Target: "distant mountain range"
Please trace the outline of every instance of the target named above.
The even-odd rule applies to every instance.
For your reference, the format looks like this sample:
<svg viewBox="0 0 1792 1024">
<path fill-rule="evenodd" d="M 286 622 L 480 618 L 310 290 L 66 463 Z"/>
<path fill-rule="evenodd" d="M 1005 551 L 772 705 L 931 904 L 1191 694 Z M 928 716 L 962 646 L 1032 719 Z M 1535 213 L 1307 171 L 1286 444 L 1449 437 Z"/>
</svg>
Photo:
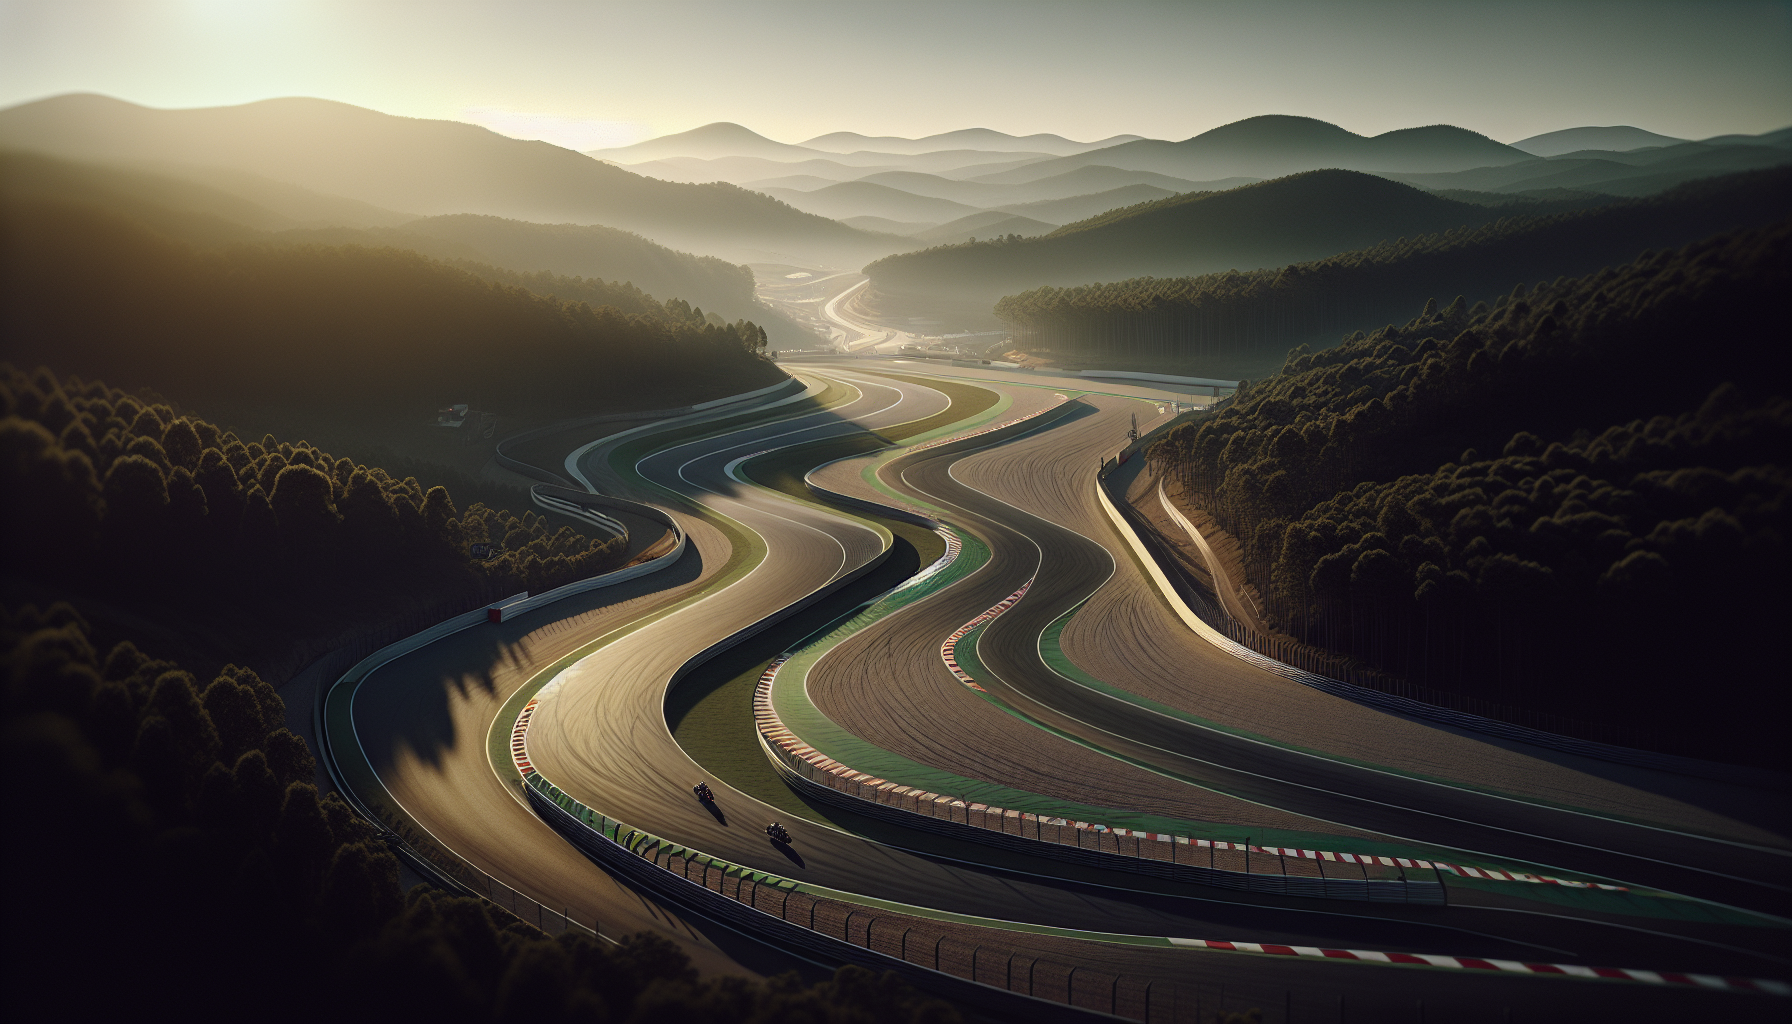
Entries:
<svg viewBox="0 0 1792 1024">
<path fill-rule="evenodd" d="M 516 140 L 470 124 L 397 117 L 340 103 L 313 99 L 278 99 L 225 108 L 156 110 L 97 95 L 68 95 L 0 110 L 0 146 L 92 161 L 198 165 L 244 172 L 385 208 L 419 214 L 477 213 L 529 221 L 597 224 L 637 231 L 671 247 L 747 262 L 772 249 L 851 266 L 893 250 L 902 243 L 796 210 L 767 196 L 726 184 L 676 184 L 645 177 L 546 143 Z"/>
<path fill-rule="evenodd" d="M 1121 206 L 1177 194 L 1224 190 L 1302 171 L 1328 168 L 1360 170 L 1432 190 L 1515 195 L 1542 202 L 1598 202 L 1597 196 L 1644 196 L 1692 179 L 1776 165 L 1784 160 L 1788 145 L 1775 134 L 1689 142 L 1627 126 L 1574 128 L 1533 137 L 1511 147 L 1462 128 L 1439 125 L 1362 136 L 1314 118 L 1268 115 L 1235 122 L 1179 142 L 1115 137 L 1107 145 L 1075 143 L 1057 136 L 1015 137 L 976 128 L 914 140 L 835 133 L 794 146 L 768 140 L 738 125 L 719 124 L 596 155 L 611 159 L 657 158 L 628 166 L 640 172 L 685 181 L 724 180 L 762 191 L 797 208 L 862 227 L 885 221 L 903 225 L 912 239 L 982 209 L 1004 212 L 1041 224 L 1068 224 Z"/>
<path fill-rule="evenodd" d="M 588 151 L 587 156 L 633 168 L 654 167 L 729 169 L 755 166 L 743 161 L 767 161 L 791 166 L 817 160 L 852 167 L 941 171 L 981 164 L 1010 165 L 1020 161 L 1049 159 L 1060 154 L 1056 151 L 941 145 L 914 151 L 915 140 L 893 140 L 910 146 L 902 152 L 867 149 L 840 150 L 791 145 L 770 140 L 738 124 L 722 122 L 620 148 Z M 983 137 L 973 130 L 935 137 L 943 140 L 953 136 Z M 1068 141 L 1049 136 L 1060 144 Z"/>
<path fill-rule="evenodd" d="M 1665 136 L 1628 126 L 1572 128 L 1538 135 L 1510 144 L 1515 148 L 1537 157 L 1550 157 L 1583 150 L 1596 150 L 1623 152 L 1653 147 L 1676 145 L 1690 140 Z"/>
<path fill-rule="evenodd" d="M 916 139 L 893 137 L 869 137 L 851 132 L 838 132 L 816 137 L 800 144 L 806 148 L 839 153 L 866 151 L 902 154 L 918 154 L 951 149 L 970 149 L 997 152 L 1035 152 L 1063 156 L 1100 149 L 1144 138 L 1136 135 L 1117 135 L 1097 142 L 1081 143 L 1051 134 L 1039 134 L 1017 137 L 988 129 L 976 128 L 943 133 Z"/>
<path fill-rule="evenodd" d="M 1215 191 L 1252 183 L 1257 179 L 1242 178 L 1213 182 L 1192 182 L 1144 172 L 1127 172 L 1112 168 L 1090 167 L 1060 175 L 1013 185 L 953 179 L 910 171 L 882 171 L 848 182 L 833 182 L 812 175 L 796 175 L 745 184 L 806 211 L 832 217 L 869 230 L 873 219 L 884 219 L 920 226 L 907 234 L 980 210 L 997 210 L 1056 226 L 1080 220 L 1119 207 L 1195 191 Z M 1017 225 L 1002 233 L 1036 234 Z M 1101 189 L 1109 181 L 1128 183 Z"/>
<path fill-rule="evenodd" d="M 1147 184 L 1134 184 L 1113 189 L 1103 192 L 1057 199 L 1006 205 L 994 208 L 1008 213 L 1063 224 L 1078 222 L 1117 209 L 1169 198 L 1179 193 Z"/>
<path fill-rule="evenodd" d="M 664 180 L 697 183 L 716 181 L 736 183 L 795 174 L 811 174 L 837 181 L 852 180 L 868 174 L 889 171 L 908 171 L 937 174 L 960 178 L 1000 172 L 1051 158 L 1036 154 L 1010 159 L 1011 155 L 972 151 L 944 151 L 912 157 L 887 154 L 857 154 L 869 162 L 847 163 L 844 158 L 828 154 L 787 162 L 751 156 L 730 156 L 711 159 L 678 156 L 630 164 L 614 164 L 632 172 Z"/>
<path fill-rule="evenodd" d="M 1009 235 L 1033 237 L 1045 234 L 1057 229 L 1059 225 L 997 210 L 987 210 L 960 218 L 911 235 L 916 243 L 927 246 L 956 243 L 978 237 L 1003 237 Z"/>
<path fill-rule="evenodd" d="M 469 214 L 521 222 L 597 226 L 632 231 L 667 247 L 737 262 L 801 262 L 846 269 L 921 245 L 1009 235 L 1066 237 L 1122 210 L 1129 216 L 1208 193 L 1251 192 L 1256 183 L 1322 169 L 1358 171 L 1462 198 L 1470 209 L 1567 209 L 1656 192 L 1684 181 L 1792 162 L 1792 130 L 1688 142 L 1626 126 L 1569 128 L 1506 145 L 1462 128 L 1439 124 L 1364 136 L 1313 118 L 1276 115 L 1248 118 L 1178 142 L 1120 136 L 1084 143 L 1049 134 L 1014 136 L 979 127 L 913 139 L 836 132 L 792 146 L 726 122 L 586 155 L 461 123 L 403 118 L 318 99 L 281 99 L 224 108 L 159 111 L 100 96 L 71 94 L 0 111 L 0 148 L 157 169 L 166 176 L 219 188 L 256 207 L 260 230 L 403 231 L 418 240 L 417 218 Z M 1157 258 L 1149 248 L 1114 255 L 1134 273 Z M 541 236 L 520 245 L 560 253 L 566 240 Z"/>
<path fill-rule="evenodd" d="M 1395 130 L 1367 138 L 1318 119 L 1281 115 L 1264 115 L 1230 123 L 1180 142 L 1139 140 L 1088 153 L 1058 158 L 1035 165 L 1043 174 L 1059 173 L 1092 164 L 1158 173 L 1194 180 L 1241 176 L 1268 178 L 1319 168 L 1335 168 L 1365 171 L 1442 172 L 1514 162 L 1531 158 L 1529 154 L 1465 129 L 1444 125 Z"/>
<path fill-rule="evenodd" d="M 937 223 L 980 212 L 979 208 L 942 199 L 918 195 L 872 181 L 852 181 L 832 184 L 812 191 L 785 189 L 766 189 L 766 193 L 796 208 L 825 217 L 840 218 L 860 216 L 873 216 L 892 220 Z"/>
<path fill-rule="evenodd" d="M 1048 133 L 1018 137 L 987 129 L 966 129 L 914 139 L 891 137 L 869 137 L 850 132 L 835 132 L 795 145 L 776 142 L 735 123 L 717 122 L 687 131 L 654 138 L 630 146 L 590 151 L 587 155 L 624 164 L 683 157 L 710 160 L 726 157 L 744 156 L 791 162 L 833 155 L 848 163 L 877 163 L 898 156 L 922 156 L 955 151 L 1021 155 L 1038 158 L 1074 155 L 1141 139 L 1135 135 L 1123 135 L 1085 144 Z"/>
<path fill-rule="evenodd" d="M 1499 166 L 1436 174 L 1389 173 L 1385 176 L 1433 189 L 1472 189 L 1496 192 L 1514 192 L 1556 188 L 1582 189 L 1616 196 L 1641 196 L 1655 193 L 1689 180 L 1792 163 L 1792 133 L 1781 132 L 1771 136 L 1745 137 L 1748 142 L 1688 142 L 1625 151 L 1575 151 L 1548 158 L 1535 158 Z"/>
</svg>

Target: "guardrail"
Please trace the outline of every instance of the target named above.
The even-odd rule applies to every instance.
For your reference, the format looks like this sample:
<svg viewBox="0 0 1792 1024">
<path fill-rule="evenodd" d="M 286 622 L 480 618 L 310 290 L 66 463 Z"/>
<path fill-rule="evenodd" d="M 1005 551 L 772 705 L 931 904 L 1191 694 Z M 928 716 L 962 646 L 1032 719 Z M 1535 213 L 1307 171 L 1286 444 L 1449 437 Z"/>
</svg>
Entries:
<svg viewBox="0 0 1792 1024">
<path fill-rule="evenodd" d="M 989 807 L 950 795 L 927 793 L 868 775 L 822 756 L 786 728 L 771 705 L 770 688 L 783 658 L 763 674 L 755 695 L 755 716 L 760 745 L 782 777 L 798 791 L 852 811 L 901 825 L 1055 859 L 1239 889 L 1356 900 L 1442 904 L 1446 893 L 1430 863 L 1334 860 L 1329 877 L 1317 856 L 1288 870 L 1281 854 L 1254 847 L 1242 851 L 1247 863 L 1241 872 L 1212 867 L 1215 843 L 1143 833 Z M 1081 400 L 1069 400 L 978 432 L 914 447 L 915 452 L 944 446 L 958 452 L 980 438 L 979 447 L 1037 427 L 1039 417 L 1066 411 Z M 825 465 L 805 476 L 805 483 L 816 495 L 856 508 L 937 528 L 937 523 L 919 513 L 834 491 L 817 484 L 811 477 Z M 952 636 L 949 646 L 985 619 L 980 616 Z M 948 648 L 941 648 L 949 668 L 964 679 Z M 1263 859 L 1256 871 L 1248 870 L 1252 853 Z M 1205 849 L 1208 866 L 1194 863 Z M 1231 851 L 1234 844 L 1218 843 L 1219 852 Z M 1266 870 L 1271 857 L 1277 866 L 1273 875 Z M 1024 588 L 997 608 L 1017 600 Z"/>
<path fill-rule="evenodd" d="M 1073 371 L 1082 377 L 1119 379 L 1222 388 L 1237 388 L 1240 381 L 1171 375 L 1147 372 L 1116 370 L 1085 370 Z"/>
<path fill-rule="evenodd" d="M 1347 900 L 1442 905 L 1446 893 L 1431 862 L 1414 859 L 1327 854 L 1308 857 L 1260 847 L 1133 830 L 1013 810 L 902 785 L 855 770 L 816 751 L 783 725 L 773 706 L 770 691 L 782 659 L 763 674 L 755 694 L 755 717 L 760 746 L 782 778 L 799 792 L 853 812 L 908 827 L 1022 853 L 1094 867 L 1239 890 Z M 1214 866 L 1221 856 L 1241 861 L 1236 869 Z"/>
<path fill-rule="evenodd" d="M 526 794 L 539 815 L 586 855 L 649 894 L 796 953 L 834 963 L 853 963 L 878 971 L 889 970 L 952 1000 L 1006 1017 L 1016 1010 L 1015 1000 L 1023 1000 L 1030 1020 L 1067 1022 L 1115 1019 L 1133 1008 L 1130 998 L 1122 1005 L 1119 975 L 1053 963 L 1041 978 L 1041 957 L 1028 957 L 1015 964 L 1017 954 L 954 938 L 936 922 L 804 892 L 790 879 L 736 865 L 671 842 L 608 817 L 580 803 L 532 770 L 525 778 Z M 1060 977 L 1068 982 L 1063 1000 L 1040 994 Z M 1076 996 L 1107 1003 L 1105 1010 L 1075 1006 Z M 1135 1019 L 1148 1020 L 1150 980 L 1145 982 L 1146 1004 Z M 1080 970 L 1084 984 L 1079 992 L 1075 983 Z"/>
</svg>

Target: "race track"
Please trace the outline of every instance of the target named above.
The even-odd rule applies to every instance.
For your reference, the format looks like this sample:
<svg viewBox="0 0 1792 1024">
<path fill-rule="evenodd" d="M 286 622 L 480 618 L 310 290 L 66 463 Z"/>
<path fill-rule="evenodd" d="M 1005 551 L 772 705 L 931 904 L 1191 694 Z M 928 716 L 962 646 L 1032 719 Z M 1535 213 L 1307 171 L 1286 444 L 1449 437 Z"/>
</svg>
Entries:
<svg viewBox="0 0 1792 1024">
<path fill-rule="evenodd" d="M 1147 386 L 1067 383 L 983 369 L 849 361 L 800 367 L 807 397 L 644 425 L 572 448 L 562 472 L 597 491 L 661 506 L 679 521 L 689 548 L 671 569 L 439 640 L 372 673 L 353 696 L 355 737 L 387 799 L 459 858 L 611 935 L 647 927 L 678 937 L 706 972 L 773 971 L 790 962 L 731 929 L 641 895 L 581 854 L 531 809 L 501 755 L 522 700 L 535 699 L 526 749 L 540 775 L 588 807 L 734 865 L 919 913 L 948 910 L 963 941 L 1010 957 L 1027 954 L 1135 980 L 1146 988 L 1230 984 L 1263 1003 L 1267 1019 L 1336 1019 L 1336 1006 L 1432 1006 L 1498 1019 L 1502 1010 L 1661 1019 L 1723 1007 L 1745 1019 L 1784 1009 L 1780 998 L 1715 990 L 1209 952 L 1016 930 L 1005 922 L 1089 932 L 1633 967 L 1771 979 L 1786 974 L 1786 921 L 1687 902 L 1684 895 L 1769 915 L 1787 910 L 1786 838 L 1744 808 L 1751 795 L 1732 787 L 1598 762 L 1388 715 L 1269 674 L 1199 638 L 1165 604 L 1096 498 L 1097 466 L 1121 447 L 1134 414 L 1148 431 L 1164 396 Z M 1353 903 L 1226 889 L 1086 867 L 904 828 L 817 805 L 799 818 L 704 770 L 676 741 L 665 719 L 668 689 L 712 651 L 794 613 L 883 562 L 892 538 L 856 507 L 800 499 L 751 483 L 738 467 L 765 453 L 873 432 L 885 438 L 958 419 L 948 437 L 1029 417 L 986 438 L 838 460 L 811 477 L 824 490 L 937 518 L 988 552 L 980 569 L 842 640 L 810 669 L 805 690 L 817 709 L 858 743 L 927 769 L 1074 806 L 1138 813 L 1246 835 L 1299 835 L 1322 850 L 1391 843 L 1467 864 L 1489 856 L 1677 895 L 1564 901 L 1508 886 L 1452 888 L 1450 906 Z M 1030 590 L 973 641 L 984 695 L 964 685 L 940 658 L 944 638 L 1030 581 Z M 952 394 L 991 390 L 1002 400 L 979 415 L 958 415 Z M 1041 635 L 1073 609 L 1059 642 L 1074 672 L 1042 653 Z M 788 849 L 769 843 L 759 827 L 777 817 L 793 834 Z M 717 815 L 691 797 L 698 780 L 715 788 Z M 1062 998 L 1095 1010 L 1069 979 Z M 1120 1013 L 1119 979 L 1106 1009 Z"/>
</svg>

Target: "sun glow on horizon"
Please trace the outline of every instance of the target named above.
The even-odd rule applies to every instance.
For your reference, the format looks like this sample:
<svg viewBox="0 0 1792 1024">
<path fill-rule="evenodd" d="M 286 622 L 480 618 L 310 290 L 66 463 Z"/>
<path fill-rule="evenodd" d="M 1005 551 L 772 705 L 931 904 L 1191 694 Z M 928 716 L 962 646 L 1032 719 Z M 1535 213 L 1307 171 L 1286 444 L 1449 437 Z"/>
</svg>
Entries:
<svg viewBox="0 0 1792 1024">
<path fill-rule="evenodd" d="M 624 147 L 644 140 L 655 134 L 649 126 L 636 121 L 570 117 L 546 113 L 513 111 L 497 106 L 468 106 L 461 112 L 460 119 L 515 139 L 543 141 L 579 152 Z"/>
</svg>

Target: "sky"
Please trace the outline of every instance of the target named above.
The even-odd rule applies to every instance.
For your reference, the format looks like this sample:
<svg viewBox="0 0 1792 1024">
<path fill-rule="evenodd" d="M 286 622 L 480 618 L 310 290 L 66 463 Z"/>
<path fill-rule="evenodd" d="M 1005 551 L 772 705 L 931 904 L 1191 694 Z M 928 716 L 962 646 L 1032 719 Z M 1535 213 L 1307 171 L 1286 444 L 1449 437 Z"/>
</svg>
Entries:
<svg viewBox="0 0 1792 1024">
<path fill-rule="evenodd" d="M 0 0 L 0 107 L 67 92 L 99 92 L 153 107 L 202 107 L 297 95 L 328 98 L 405 116 L 461 120 L 582 150 L 621 145 L 718 121 L 733 121 L 785 143 L 836 131 L 911 137 L 976 126 L 1020 135 L 1048 131 L 1086 142 L 1124 133 L 1176 140 L 1256 114 L 1314 116 L 1363 134 L 1433 123 L 1455 124 L 1507 142 L 1571 126 L 1628 124 L 1679 138 L 1762 132 L 1792 125 L 1792 2 L 1427 2 L 1237 3 L 1021 0 L 774 2 L 379 2 L 375 0 Z"/>
</svg>

